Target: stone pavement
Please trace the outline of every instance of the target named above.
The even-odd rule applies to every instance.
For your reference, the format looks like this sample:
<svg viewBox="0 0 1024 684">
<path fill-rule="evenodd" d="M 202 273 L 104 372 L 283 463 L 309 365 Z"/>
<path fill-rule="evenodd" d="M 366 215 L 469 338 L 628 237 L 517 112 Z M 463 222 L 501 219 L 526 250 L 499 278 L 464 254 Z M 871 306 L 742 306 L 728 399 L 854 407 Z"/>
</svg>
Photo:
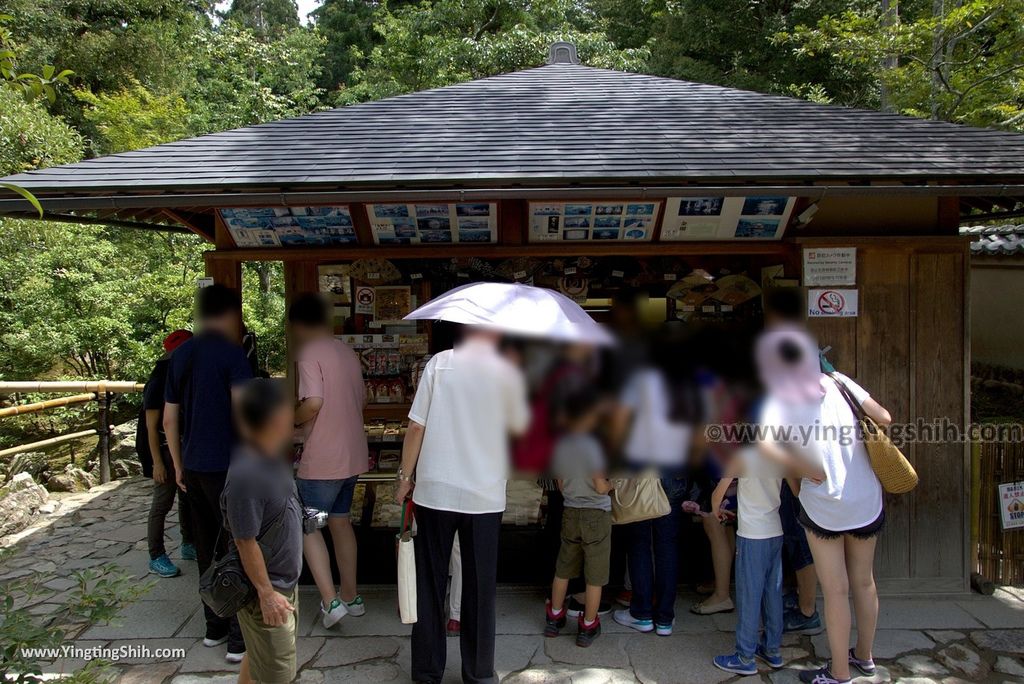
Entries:
<svg viewBox="0 0 1024 684">
<path fill-rule="evenodd" d="M 668 684 L 740 681 L 711 667 L 710 657 L 732 649 L 735 615 L 694 616 L 686 610 L 695 597 L 680 596 L 675 635 L 667 638 L 633 632 L 606 619 L 602 636 L 591 649 L 577 649 L 570 631 L 555 640 L 541 637 L 543 588 L 502 587 L 498 599 L 497 669 L 502 682 L 518 684 L 569 682 L 576 684 L 635 682 Z M 875 655 L 880 667 L 878 676 L 858 682 L 890 681 L 911 684 L 973 682 L 1024 682 L 1024 589 L 1000 589 L 995 597 L 966 596 L 950 598 L 883 598 Z M 0 563 L 0 580 L 35 574 L 53 592 L 27 600 L 15 596 L 35 614 L 46 615 L 54 609 L 56 597 L 69 586 L 68 571 L 113 562 L 146 582 L 145 519 L 149 498 L 149 482 L 138 479 L 117 482 L 63 498 L 61 507 L 21 533 L 0 543 L 13 552 Z M 183 577 L 158 581 L 140 600 L 124 608 L 114 623 L 83 627 L 72 635 L 78 648 L 121 646 L 182 649 L 185 655 L 161 660 L 124 658 L 113 664 L 109 678 L 123 683 L 220 684 L 234 681 L 236 668 L 224 662 L 224 647 L 209 649 L 202 647 L 203 623 L 195 592 L 196 565 L 182 562 Z M 363 618 L 347 617 L 330 632 L 318 625 L 316 594 L 304 588 L 300 595 L 299 681 L 305 684 L 343 682 L 409 682 L 409 628 L 398 621 L 396 596 L 393 587 L 363 586 L 368 612 Z M 829 655 L 825 636 L 785 638 L 788 668 L 744 680 L 784 684 L 797 681 L 798 671 L 819 663 Z M 458 640 L 449 639 L 447 682 L 459 682 Z M 58 659 L 45 668 L 53 674 L 72 672 L 85 665 L 82 661 Z M 176 560 L 177 531 L 171 530 L 169 551 Z"/>
</svg>

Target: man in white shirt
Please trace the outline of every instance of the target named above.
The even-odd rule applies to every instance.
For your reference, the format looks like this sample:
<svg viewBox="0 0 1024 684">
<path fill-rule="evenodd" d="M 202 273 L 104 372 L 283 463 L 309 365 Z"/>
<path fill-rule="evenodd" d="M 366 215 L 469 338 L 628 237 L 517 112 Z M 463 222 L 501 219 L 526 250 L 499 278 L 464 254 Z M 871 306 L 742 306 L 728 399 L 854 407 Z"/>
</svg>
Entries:
<svg viewBox="0 0 1024 684">
<path fill-rule="evenodd" d="M 396 498 L 400 503 L 412 493 L 418 528 L 415 544 L 418 618 L 412 632 L 412 677 L 417 682 L 441 682 L 445 667 L 444 594 L 454 536 L 458 532 L 461 548 L 463 576 L 461 626 L 462 679 L 468 683 L 497 683 L 494 667 L 495 609 L 498 540 L 505 496 L 509 456 L 509 437 L 524 433 L 529 420 L 525 383 L 519 371 L 498 353 L 499 333 L 467 326 L 462 342 L 456 348 L 434 355 L 425 367 L 409 414 L 410 422 L 404 444 Z"/>
</svg>

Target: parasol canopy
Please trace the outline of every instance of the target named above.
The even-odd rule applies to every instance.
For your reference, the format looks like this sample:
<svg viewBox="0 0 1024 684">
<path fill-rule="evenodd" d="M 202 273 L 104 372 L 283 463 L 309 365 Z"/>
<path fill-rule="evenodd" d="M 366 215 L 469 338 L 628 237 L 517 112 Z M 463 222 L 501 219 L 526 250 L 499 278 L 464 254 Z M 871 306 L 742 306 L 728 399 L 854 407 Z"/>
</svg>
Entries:
<svg viewBox="0 0 1024 684">
<path fill-rule="evenodd" d="M 525 336 L 546 338 L 566 342 L 576 342 L 600 345 L 614 345 L 614 338 L 582 308 L 569 298 L 553 290 L 516 283 L 479 282 L 461 286 L 433 299 L 406 316 L 404 320 L 440 320 L 469 325 L 475 325 Z"/>
</svg>

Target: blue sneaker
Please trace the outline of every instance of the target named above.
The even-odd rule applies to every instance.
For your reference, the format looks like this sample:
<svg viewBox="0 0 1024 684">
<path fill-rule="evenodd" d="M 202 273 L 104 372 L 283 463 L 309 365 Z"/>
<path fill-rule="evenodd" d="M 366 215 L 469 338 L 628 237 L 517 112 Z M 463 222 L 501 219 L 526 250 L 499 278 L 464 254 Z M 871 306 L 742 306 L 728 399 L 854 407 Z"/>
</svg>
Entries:
<svg viewBox="0 0 1024 684">
<path fill-rule="evenodd" d="M 191 561 L 197 560 L 197 555 L 195 546 L 190 543 L 182 543 L 180 547 L 180 555 L 182 560 Z"/>
<path fill-rule="evenodd" d="M 713 660 L 714 666 L 721 670 L 738 675 L 747 676 L 756 675 L 758 672 L 754 658 L 747 659 L 736 653 L 729 655 L 716 656 Z"/>
<path fill-rule="evenodd" d="M 778 669 L 784 666 L 784 662 L 780 653 L 777 652 L 773 654 L 768 652 L 763 645 L 758 645 L 755 650 L 755 657 L 761 660 L 774 669 Z"/>
<path fill-rule="evenodd" d="M 811 636 L 819 634 L 823 631 L 823 625 L 818 611 L 815 611 L 810 617 L 803 615 L 799 608 L 785 612 L 784 617 L 784 632 Z"/>
<path fill-rule="evenodd" d="M 164 578 L 177 577 L 180 573 L 180 569 L 170 560 L 165 553 L 155 559 L 152 559 L 149 564 L 149 572 L 156 574 Z"/>
<path fill-rule="evenodd" d="M 798 608 L 799 602 L 799 595 L 794 591 L 784 593 L 783 600 L 783 607 L 786 612 Z"/>
<path fill-rule="evenodd" d="M 637 631 L 646 633 L 654 630 L 654 625 L 652 619 L 637 619 L 632 616 L 629 609 L 622 609 L 614 612 L 613 617 L 614 621 Z"/>
</svg>

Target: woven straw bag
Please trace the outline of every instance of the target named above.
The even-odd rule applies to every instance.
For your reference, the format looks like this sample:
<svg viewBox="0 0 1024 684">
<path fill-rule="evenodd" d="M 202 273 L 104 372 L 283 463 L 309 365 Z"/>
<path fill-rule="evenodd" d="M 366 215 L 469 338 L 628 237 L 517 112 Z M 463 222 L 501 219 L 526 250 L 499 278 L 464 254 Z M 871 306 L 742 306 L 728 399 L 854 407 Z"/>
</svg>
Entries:
<svg viewBox="0 0 1024 684">
<path fill-rule="evenodd" d="M 871 417 L 867 415 L 842 381 L 830 374 L 846 401 L 850 406 L 857 421 L 859 434 L 869 456 L 871 466 L 885 491 L 894 494 L 908 493 L 917 486 L 919 478 L 914 467 Z"/>
</svg>

